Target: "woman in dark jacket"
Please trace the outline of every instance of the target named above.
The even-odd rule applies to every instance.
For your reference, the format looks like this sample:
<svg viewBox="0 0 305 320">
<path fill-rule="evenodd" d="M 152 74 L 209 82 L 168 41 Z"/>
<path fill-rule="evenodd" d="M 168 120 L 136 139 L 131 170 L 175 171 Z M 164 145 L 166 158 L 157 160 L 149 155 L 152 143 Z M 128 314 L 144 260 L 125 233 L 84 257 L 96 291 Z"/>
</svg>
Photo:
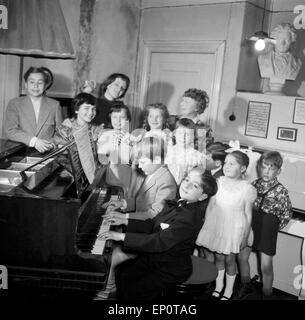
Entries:
<svg viewBox="0 0 305 320">
<path fill-rule="evenodd" d="M 94 124 L 97 125 L 105 124 L 109 122 L 108 118 L 108 114 L 110 110 L 113 106 L 118 104 L 125 95 L 129 87 L 130 81 L 129 77 L 127 75 L 119 73 L 113 73 L 100 85 L 99 92 L 99 97 L 96 104 L 97 114 L 93 121 Z"/>
</svg>

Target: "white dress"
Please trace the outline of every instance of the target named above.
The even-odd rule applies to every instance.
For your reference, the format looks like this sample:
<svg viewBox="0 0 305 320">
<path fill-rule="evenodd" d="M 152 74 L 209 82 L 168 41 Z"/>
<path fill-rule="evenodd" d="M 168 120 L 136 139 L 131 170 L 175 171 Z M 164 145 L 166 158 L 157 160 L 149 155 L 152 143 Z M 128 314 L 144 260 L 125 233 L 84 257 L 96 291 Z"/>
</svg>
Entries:
<svg viewBox="0 0 305 320">
<path fill-rule="evenodd" d="M 202 228 L 197 237 L 196 244 L 205 247 L 214 252 L 222 254 L 239 253 L 241 244 L 246 227 L 245 206 L 246 202 L 254 202 L 257 195 L 256 189 L 246 180 L 241 180 L 236 183 L 232 189 L 232 185 L 225 185 L 229 178 L 223 176 L 218 178 L 218 190 L 215 196 L 211 198 L 211 202 L 208 207 L 206 213 L 206 217 Z"/>
<path fill-rule="evenodd" d="M 107 160 L 102 164 L 108 163 L 108 166 L 106 176 L 106 182 L 110 185 L 119 186 L 123 188 L 124 192 L 127 192 L 130 185 L 131 175 L 131 168 L 130 164 L 131 154 L 131 150 L 130 135 L 127 131 L 121 138 L 115 130 L 111 129 L 109 130 L 104 130 L 100 136 L 97 143 L 97 150 L 99 157 L 102 156 Z"/>
</svg>

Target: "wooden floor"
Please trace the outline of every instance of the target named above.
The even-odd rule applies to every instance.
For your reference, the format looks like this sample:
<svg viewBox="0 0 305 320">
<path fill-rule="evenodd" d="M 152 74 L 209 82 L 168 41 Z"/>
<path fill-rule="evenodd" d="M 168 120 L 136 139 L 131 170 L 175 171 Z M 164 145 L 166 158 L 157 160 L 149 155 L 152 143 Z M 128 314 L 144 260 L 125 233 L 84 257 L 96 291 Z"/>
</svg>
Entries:
<svg viewBox="0 0 305 320">
<path fill-rule="evenodd" d="M 47 288 L 35 288 L 22 285 L 21 283 L 17 284 L 10 284 L 10 282 L 7 290 L 0 290 L 0 297 L 1 301 L 14 302 L 12 301 L 27 302 L 43 302 L 71 301 L 91 302 L 95 298 L 96 292 L 80 290 L 75 290 L 64 288 L 49 289 Z M 281 291 L 276 289 L 274 289 L 272 300 L 297 300 L 297 297 Z M 244 300 L 261 300 L 260 287 L 260 283 L 256 283 L 254 286 L 256 290 Z M 192 297 L 188 297 L 187 301 L 190 302 L 192 301 L 199 304 L 204 301 L 207 302 L 210 300 L 208 295 L 203 292 L 196 299 L 192 299 Z M 180 302 L 184 300 L 183 296 L 180 300 Z M 116 301 L 113 298 L 112 301 Z"/>
</svg>

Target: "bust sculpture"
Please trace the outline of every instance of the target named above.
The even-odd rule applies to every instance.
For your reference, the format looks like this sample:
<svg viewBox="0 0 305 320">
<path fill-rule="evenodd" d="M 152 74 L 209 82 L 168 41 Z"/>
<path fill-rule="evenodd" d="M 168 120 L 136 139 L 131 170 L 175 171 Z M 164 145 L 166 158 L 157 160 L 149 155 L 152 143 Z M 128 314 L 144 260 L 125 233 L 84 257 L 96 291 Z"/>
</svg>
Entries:
<svg viewBox="0 0 305 320">
<path fill-rule="evenodd" d="M 302 64 L 300 59 L 294 57 L 290 51 L 291 44 L 296 41 L 296 30 L 290 23 L 280 23 L 271 31 L 271 37 L 275 39 L 275 43 L 269 47 L 267 51 L 258 56 L 258 62 L 260 73 L 262 78 L 269 78 L 269 83 L 270 91 L 265 92 L 268 94 L 282 94 L 283 96 L 282 89 L 286 80 L 295 80 L 300 70 Z"/>
</svg>

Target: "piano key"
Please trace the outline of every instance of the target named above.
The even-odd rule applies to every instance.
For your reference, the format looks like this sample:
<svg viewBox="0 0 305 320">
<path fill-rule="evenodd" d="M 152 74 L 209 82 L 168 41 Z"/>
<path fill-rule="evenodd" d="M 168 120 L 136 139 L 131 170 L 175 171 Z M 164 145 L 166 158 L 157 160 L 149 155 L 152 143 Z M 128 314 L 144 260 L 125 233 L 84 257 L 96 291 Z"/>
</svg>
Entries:
<svg viewBox="0 0 305 320">
<path fill-rule="evenodd" d="M 102 254 L 104 250 L 105 244 L 105 242 L 107 241 L 96 238 L 96 240 L 93 246 L 93 248 L 91 252 L 93 254 Z M 98 234 L 108 231 L 110 227 L 105 221 L 104 219 L 102 223 L 100 228 Z"/>
<path fill-rule="evenodd" d="M 96 240 L 91 251 L 92 254 L 101 254 L 103 253 L 106 241 L 97 238 L 97 235 L 104 232 L 109 231 L 110 227 L 110 225 L 106 223 L 106 222 L 104 219 L 103 221 L 99 230 L 99 231 L 96 236 Z M 97 201 L 97 210 L 100 210 L 101 206 L 104 202 L 105 196 L 105 192 L 104 194 L 100 192 L 100 194 Z M 114 194 L 115 195 L 111 195 L 110 200 L 110 201 L 115 200 L 115 201 L 119 199 L 119 196 Z"/>
</svg>

